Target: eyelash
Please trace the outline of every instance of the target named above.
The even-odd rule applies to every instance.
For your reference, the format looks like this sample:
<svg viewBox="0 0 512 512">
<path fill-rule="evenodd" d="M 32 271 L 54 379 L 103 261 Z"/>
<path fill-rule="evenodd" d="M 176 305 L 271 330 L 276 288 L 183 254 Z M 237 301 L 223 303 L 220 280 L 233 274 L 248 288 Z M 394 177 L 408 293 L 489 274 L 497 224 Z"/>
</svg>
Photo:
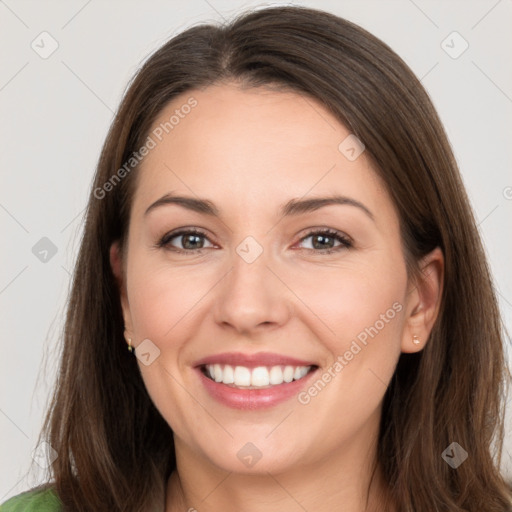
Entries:
<svg viewBox="0 0 512 512">
<path fill-rule="evenodd" d="M 342 243 L 338 247 L 323 250 L 305 249 L 306 251 L 310 251 L 322 254 L 330 254 L 353 247 L 353 242 L 349 237 L 338 231 L 330 229 L 325 229 L 321 230 L 313 230 L 309 232 L 299 240 L 302 242 L 309 237 L 317 235 L 325 235 Z M 164 248 L 180 254 L 202 254 L 203 249 L 192 249 L 188 250 L 184 249 L 180 249 L 169 245 L 171 240 L 178 237 L 188 235 L 195 235 L 203 237 L 212 243 L 205 233 L 196 229 L 188 229 L 175 232 L 168 233 L 163 236 L 157 244 L 157 248 Z"/>
</svg>

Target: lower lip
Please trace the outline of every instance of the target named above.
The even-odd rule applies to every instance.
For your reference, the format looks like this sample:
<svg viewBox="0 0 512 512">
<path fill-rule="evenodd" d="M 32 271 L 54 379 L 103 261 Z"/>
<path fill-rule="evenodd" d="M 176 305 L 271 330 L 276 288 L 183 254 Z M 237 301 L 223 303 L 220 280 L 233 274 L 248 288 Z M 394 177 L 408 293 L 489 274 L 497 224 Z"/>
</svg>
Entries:
<svg viewBox="0 0 512 512">
<path fill-rule="evenodd" d="M 221 403 L 232 408 L 248 410 L 252 410 L 271 407 L 286 401 L 297 395 L 316 371 L 316 369 L 311 371 L 304 377 L 296 381 L 261 389 L 242 389 L 219 383 L 205 376 L 199 367 L 197 370 L 204 385 L 212 397 Z"/>
</svg>

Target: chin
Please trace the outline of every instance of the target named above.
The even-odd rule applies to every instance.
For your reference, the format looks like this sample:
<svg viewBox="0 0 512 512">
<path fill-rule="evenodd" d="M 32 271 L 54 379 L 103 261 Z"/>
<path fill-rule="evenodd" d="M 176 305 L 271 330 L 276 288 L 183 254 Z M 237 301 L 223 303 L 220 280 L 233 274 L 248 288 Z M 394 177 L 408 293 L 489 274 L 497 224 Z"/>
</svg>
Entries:
<svg viewBox="0 0 512 512">
<path fill-rule="evenodd" d="M 298 447 L 303 443 L 286 444 L 281 440 L 276 444 L 277 438 L 272 442 L 265 438 L 269 430 L 262 436 L 249 435 L 237 435 L 235 440 L 231 439 L 223 447 L 218 443 L 212 451 L 214 443 L 210 444 L 203 452 L 204 456 L 213 465 L 224 471 L 246 475 L 266 475 L 270 473 L 275 474 L 285 472 L 303 463 L 305 454 Z"/>
</svg>

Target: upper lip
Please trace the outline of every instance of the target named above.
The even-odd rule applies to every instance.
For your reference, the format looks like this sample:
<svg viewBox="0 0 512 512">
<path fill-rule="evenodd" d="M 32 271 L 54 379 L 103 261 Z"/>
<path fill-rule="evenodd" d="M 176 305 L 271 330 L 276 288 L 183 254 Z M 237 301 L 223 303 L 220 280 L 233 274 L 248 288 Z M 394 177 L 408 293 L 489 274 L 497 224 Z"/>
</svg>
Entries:
<svg viewBox="0 0 512 512">
<path fill-rule="evenodd" d="M 316 366 L 312 362 L 274 353 L 266 352 L 261 352 L 252 354 L 248 354 L 232 352 L 226 352 L 205 357 L 195 362 L 194 366 L 198 367 L 206 365 L 219 364 L 225 364 L 233 366 L 242 366 L 252 368 L 262 366 L 276 366 L 280 365 L 287 366 Z"/>
</svg>

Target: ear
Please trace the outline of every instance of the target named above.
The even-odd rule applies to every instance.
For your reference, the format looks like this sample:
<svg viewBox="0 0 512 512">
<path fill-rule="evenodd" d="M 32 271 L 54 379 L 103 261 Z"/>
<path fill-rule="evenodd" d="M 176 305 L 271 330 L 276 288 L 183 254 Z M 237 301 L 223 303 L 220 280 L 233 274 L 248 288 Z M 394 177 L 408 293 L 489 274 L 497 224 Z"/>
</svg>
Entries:
<svg viewBox="0 0 512 512">
<path fill-rule="evenodd" d="M 110 248 L 110 262 L 111 268 L 118 285 L 125 327 L 125 338 L 133 338 L 132 324 L 130 311 L 126 288 L 125 269 L 124 271 L 122 253 L 119 241 L 115 241 Z"/>
<path fill-rule="evenodd" d="M 424 349 L 439 312 L 443 288 L 444 270 L 444 257 L 440 248 L 436 248 L 420 261 L 420 273 L 409 286 L 404 329 L 402 336 L 401 350 L 405 353 L 417 352 Z"/>
</svg>

